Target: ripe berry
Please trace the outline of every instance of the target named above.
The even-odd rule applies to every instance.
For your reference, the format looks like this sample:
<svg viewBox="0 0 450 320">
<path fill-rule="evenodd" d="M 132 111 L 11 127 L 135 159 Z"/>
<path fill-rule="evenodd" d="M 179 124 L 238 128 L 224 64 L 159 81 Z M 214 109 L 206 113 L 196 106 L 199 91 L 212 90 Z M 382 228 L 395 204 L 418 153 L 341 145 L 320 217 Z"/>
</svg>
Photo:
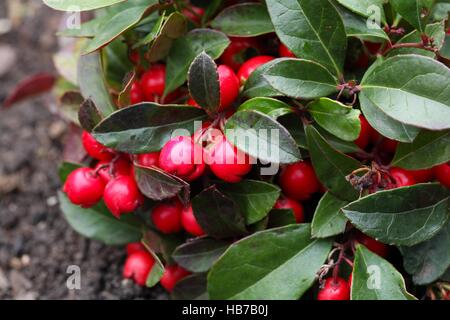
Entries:
<svg viewBox="0 0 450 320">
<path fill-rule="evenodd" d="M 83 131 L 82 136 L 82 143 L 85 149 L 89 156 L 95 159 L 100 160 L 110 160 L 113 158 L 113 154 L 112 150 L 106 147 L 100 143 L 90 134 L 86 131 Z"/>
<path fill-rule="evenodd" d="M 221 62 L 226 65 L 233 69 L 234 71 L 238 71 L 243 62 L 246 60 L 247 52 L 252 49 L 257 48 L 258 46 L 257 42 L 252 38 L 230 37 L 231 43 L 224 52 L 221 57 Z"/>
<path fill-rule="evenodd" d="M 154 153 L 141 154 L 137 155 L 135 159 L 136 163 L 141 166 L 145 167 L 158 166 L 159 164 L 159 156 L 160 156 L 159 152 L 152 152 Z"/>
<path fill-rule="evenodd" d="M 134 179 L 130 176 L 117 176 L 108 183 L 105 188 L 104 195 L 104 201 L 106 205 L 112 214 L 118 218 L 119 218 L 121 214 L 131 213 L 136 210 L 138 206 L 142 204 L 144 200 L 143 196 L 139 190 L 137 185 Z"/>
<path fill-rule="evenodd" d="M 201 108 L 197 103 L 191 96 L 187 101 L 186 104 L 192 106 L 199 108 Z"/>
<path fill-rule="evenodd" d="M 117 160 L 113 162 L 109 161 L 100 161 L 95 167 L 96 172 L 101 176 L 105 183 L 107 183 L 116 176 L 125 175 L 130 175 L 131 170 L 131 166 L 128 160 L 122 157 L 117 159 Z"/>
<path fill-rule="evenodd" d="M 383 138 L 381 142 L 380 141 L 379 149 L 387 153 L 394 154 L 398 145 L 398 143 L 397 141 L 386 138 Z"/>
<path fill-rule="evenodd" d="M 249 156 L 235 147 L 226 139 L 224 135 L 221 135 L 216 137 L 212 143 L 208 146 L 206 155 L 207 157 L 207 162 L 212 172 L 219 178 L 227 182 L 234 183 L 241 181 L 242 177 L 249 173 L 252 167 L 252 165 Z"/>
<path fill-rule="evenodd" d="M 298 202 L 294 200 L 284 197 L 285 198 L 278 199 L 274 207 L 276 209 L 291 209 L 293 212 L 297 223 L 302 223 L 304 220 L 303 206 Z"/>
<path fill-rule="evenodd" d="M 281 42 L 278 48 L 278 52 L 280 57 L 294 58 L 296 57 L 294 53 L 287 48 L 283 43 L 282 43 Z"/>
<path fill-rule="evenodd" d="M 63 190 L 67 195 L 70 200 L 73 204 L 79 205 L 84 208 L 88 208 L 93 206 L 101 200 L 105 188 L 105 184 L 101 177 L 91 168 L 78 168 L 69 174 L 65 183 Z"/>
<path fill-rule="evenodd" d="M 223 111 L 227 109 L 235 101 L 239 94 L 239 90 L 240 86 L 239 84 L 239 80 L 236 75 L 232 69 L 225 65 L 219 65 L 217 69 L 218 74 L 219 78 L 220 90 L 220 106 L 219 111 Z"/>
<path fill-rule="evenodd" d="M 165 76 L 166 70 L 165 65 L 159 64 L 155 64 L 147 71 L 143 74 L 140 82 L 144 97 L 146 101 L 153 102 L 157 101 L 157 99 L 163 95 L 165 88 Z"/>
<path fill-rule="evenodd" d="M 182 9 L 182 13 L 185 17 L 194 22 L 198 24 L 200 23 L 203 16 L 205 12 L 206 11 L 202 8 L 191 5 L 189 5 L 189 8 L 184 8 Z"/>
<path fill-rule="evenodd" d="M 357 242 L 363 245 L 368 249 L 381 257 L 385 258 L 388 256 L 389 252 L 389 247 L 386 245 L 370 237 L 359 231 L 357 231 L 354 238 L 355 242 Z"/>
<path fill-rule="evenodd" d="M 320 190 L 321 186 L 316 176 L 313 168 L 310 163 L 306 162 L 298 162 L 293 164 L 286 166 L 282 171 L 280 175 L 280 185 L 283 191 L 287 196 L 296 200 L 308 200 L 312 194 L 317 192 Z"/>
<path fill-rule="evenodd" d="M 393 177 L 396 182 L 396 187 L 401 187 L 410 186 L 415 184 L 414 176 L 408 171 L 400 168 L 391 168 L 390 171 L 391 176 Z"/>
<path fill-rule="evenodd" d="M 133 279 L 138 285 L 143 286 L 145 285 L 148 276 L 154 264 L 154 259 L 150 253 L 146 251 L 138 251 L 129 255 L 126 260 L 123 272 L 123 277 Z"/>
<path fill-rule="evenodd" d="M 434 172 L 436 176 L 436 177 L 440 183 L 448 188 L 450 188 L 450 165 L 449 163 L 445 163 L 434 168 Z"/>
<path fill-rule="evenodd" d="M 141 251 L 147 251 L 145 247 L 139 242 L 136 242 L 132 243 L 128 243 L 126 247 L 127 255 L 130 255 L 136 252 Z"/>
<path fill-rule="evenodd" d="M 420 170 L 413 170 L 409 171 L 410 173 L 413 177 L 416 183 L 421 183 L 428 182 L 432 180 L 433 180 L 434 174 L 433 169 L 424 169 Z"/>
<path fill-rule="evenodd" d="M 160 280 L 161 285 L 169 292 L 171 292 L 177 283 L 177 282 L 181 280 L 187 276 L 190 275 L 190 272 L 184 269 L 178 265 L 169 265 L 171 266 L 166 266 L 163 275 Z"/>
<path fill-rule="evenodd" d="M 130 103 L 133 104 L 137 104 L 142 102 L 146 100 L 145 99 L 143 91 L 139 82 L 135 81 L 132 85 L 130 91 Z"/>
<path fill-rule="evenodd" d="M 316 300 L 350 300 L 350 288 L 348 282 L 343 279 L 339 277 L 335 279 L 331 277 L 326 279 L 323 288 L 320 289 Z"/>
<path fill-rule="evenodd" d="M 375 131 L 370 125 L 369 123 L 363 115 L 360 115 L 359 117 L 361 125 L 361 130 L 358 138 L 354 141 L 357 146 L 362 149 L 365 149 L 368 145 L 370 141 L 372 131 Z"/>
<path fill-rule="evenodd" d="M 160 153 L 159 160 L 160 168 L 171 174 L 175 175 L 187 181 L 192 181 L 201 176 L 205 169 L 205 165 L 203 157 L 203 149 L 200 145 L 195 143 L 191 137 L 180 136 L 172 139 L 164 145 Z"/>
<path fill-rule="evenodd" d="M 151 216 L 152 221 L 154 225 L 157 229 L 163 233 L 167 234 L 174 233 L 181 231 L 182 227 L 181 219 L 182 211 L 182 204 L 177 200 L 173 200 L 175 201 L 161 203 L 157 205 L 152 209 Z"/>
<path fill-rule="evenodd" d="M 379 51 L 382 45 L 382 43 L 377 43 L 365 41 L 364 43 L 369 52 L 373 55 L 376 55 Z"/>
<path fill-rule="evenodd" d="M 183 208 L 181 216 L 181 221 L 184 229 L 191 234 L 198 237 L 204 235 L 205 233 L 201 227 L 198 223 L 194 215 L 194 213 L 191 204 L 190 206 Z"/>
<path fill-rule="evenodd" d="M 274 59 L 273 57 L 269 56 L 257 56 L 248 60 L 242 65 L 237 74 L 239 80 L 241 84 L 244 84 L 246 81 L 255 70 L 266 63 Z"/>
</svg>

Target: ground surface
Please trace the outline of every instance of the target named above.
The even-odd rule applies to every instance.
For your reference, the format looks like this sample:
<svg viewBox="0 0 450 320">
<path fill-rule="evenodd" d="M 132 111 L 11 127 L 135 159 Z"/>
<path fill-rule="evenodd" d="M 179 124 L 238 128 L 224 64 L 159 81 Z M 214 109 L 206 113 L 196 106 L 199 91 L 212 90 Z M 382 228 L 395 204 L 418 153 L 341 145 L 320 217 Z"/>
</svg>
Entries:
<svg viewBox="0 0 450 320">
<path fill-rule="evenodd" d="M 62 141 L 68 125 L 48 110 L 52 98 L 48 97 L 33 100 L 13 107 L 7 110 L 0 110 L 0 300 L 5 299 L 162 299 L 166 297 L 161 288 L 151 289 L 141 289 L 129 281 L 122 280 L 121 271 L 125 257 L 123 248 L 107 247 L 99 243 L 87 240 L 76 234 L 65 221 L 58 208 L 56 193 L 60 185 L 56 172 L 58 163 L 62 157 Z M 12 0 L 11 3 L 24 3 L 28 13 L 10 32 L 0 35 L 0 104 L 17 82 L 33 72 L 53 71 L 51 57 L 56 47 L 55 31 L 59 24 L 59 15 L 41 5 L 41 0 L 20 1 Z M 65 284 L 69 275 L 66 271 L 69 265 L 78 265 L 81 270 L 81 290 L 69 290 Z M 8 1 L 0 1 L 0 19 L 4 17 Z"/>
</svg>

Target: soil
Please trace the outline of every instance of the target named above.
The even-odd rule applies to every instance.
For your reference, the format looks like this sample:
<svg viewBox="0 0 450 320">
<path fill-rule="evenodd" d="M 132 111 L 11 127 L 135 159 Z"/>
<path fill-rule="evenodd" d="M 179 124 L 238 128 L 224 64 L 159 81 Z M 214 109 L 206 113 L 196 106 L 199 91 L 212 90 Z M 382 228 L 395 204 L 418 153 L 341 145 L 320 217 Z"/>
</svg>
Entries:
<svg viewBox="0 0 450 320">
<path fill-rule="evenodd" d="M 25 102 L 7 109 L 0 109 L 0 300 L 5 299 L 167 299 L 166 295 L 160 287 L 149 289 L 140 287 L 128 280 L 123 280 L 121 274 L 125 256 L 125 248 L 111 247 L 81 237 L 72 230 L 59 211 L 56 193 L 61 186 L 57 175 L 57 166 L 62 158 L 62 142 L 69 125 L 50 110 L 53 103 L 51 96 L 47 96 Z M 17 82 L 33 73 L 45 71 L 54 72 L 51 59 L 57 45 L 54 34 L 58 27 L 61 15 L 43 6 L 41 0 L 20 1 L 16 0 L 0 1 L 0 20 L 5 17 L 7 3 L 22 4 L 26 11 L 14 10 L 23 14 L 9 32 L 0 35 L 0 105 L 7 95 Z M 81 290 L 69 290 L 65 284 L 70 274 L 66 272 L 69 265 L 78 265 L 81 271 Z"/>
</svg>

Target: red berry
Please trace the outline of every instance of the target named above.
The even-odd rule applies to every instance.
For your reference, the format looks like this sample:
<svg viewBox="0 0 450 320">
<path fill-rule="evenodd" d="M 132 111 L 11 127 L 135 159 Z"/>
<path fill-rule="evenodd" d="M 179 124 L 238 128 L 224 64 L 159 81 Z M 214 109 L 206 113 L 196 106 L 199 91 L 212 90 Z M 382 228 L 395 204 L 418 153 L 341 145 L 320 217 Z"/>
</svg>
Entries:
<svg viewBox="0 0 450 320">
<path fill-rule="evenodd" d="M 201 236 L 205 235 L 205 233 L 201 227 L 198 223 L 194 215 L 193 209 L 191 205 L 187 207 L 183 208 L 181 218 L 182 224 L 185 230 L 191 234 L 198 237 Z"/>
<path fill-rule="evenodd" d="M 398 143 L 397 141 L 386 138 L 383 138 L 379 146 L 380 150 L 385 152 L 388 153 L 393 154 L 397 151 L 396 150 Z"/>
<path fill-rule="evenodd" d="M 155 206 L 152 211 L 151 216 L 152 221 L 154 225 L 157 229 L 163 233 L 167 234 L 174 233 L 181 231 L 182 227 L 181 219 L 182 211 L 182 204 L 177 200 L 173 200 L 175 201 L 161 203 Z"/>
<path fill-rule="evenodd" d="M 106 186 L 104 193 L 104 201 L 106 205 L 112 214 L 118 218 L 119 218 L 121 214 L 131 213 L 135 210 L 142 204 L 144 200 L 143 196 L 139 190 L 137 185 L 134 179 L 130 176 L 117 176 L 109 182 Z"/>
<path fill-rule="evenodd" d="M 296 200 L 308 200 L 312 194 L 317 192 L 321 189 L 321 185 L 316 176 L 313 168 L 310 163 L 306 162 L 298 162 L 293 164 L 286 166 L 282 171 L 280 175 L 280 185 L 283 191 L 287 196 Z"/>
<path fill-rule="evenodd" d="M 192 106 L 199 108 L 201 108 L 194 99 L 190 97 L 187 101 L 186 104 Z"/>
<path fill-rule="evenodd" d="M 409 171 L 412 176 L 413 176 L 416 183 L 421 183 L 428 182 L 432 180 L 433 180 L 434 174 L 433 169 L 424 169 L 420 170 L 411 170 Z"/>
<path fill-rule="evenodd" d="M 350 287 L 348 283 L 343 279 L 339 277 L 335 279 L 331 277 L 326 279 L 323 288 L 320 289 L 316 300 L 350 300 Z"/>
<path fill-rule="evenodd" d="M 386 245 L 370 237 L 359 231 L 357 231 L 355 237 L 355 241 L 363 245 L 368 249 L 381 257 L 385 258 L 388 256 L 389 252 L 389 246 Z"/>
<path fill-rule="evenodd" d="M 161 285 L 169 292 L 171 292 L 177 283 L 177 282 L 181 280 L 187 276 L 190 275 L 190 272 L 177 265 L 172 265 L 170 266 L 166 266 L 163 275 L 160 280 Z"/>
<path fill-rule="evenodd" d="M 221 62 L 225 65 L 229 66 L 231 68 L 235 71 L 239 70 L 239 69 L 242 64 L 246 59 L 246 54 L 247 50 L 257 48 L 258 46 L 257 42 L 252 38 L 230 37 L 231 43 L 224 52 L 221 57 Z"/>
<path fill-rule="evenodd" d="M 414 176 L 408 171 L 400 168 L 391 168 L 390 171 L 391 176 L 393 177 L 396 182 L 396 187 L 401 187 L 410 186 L 415 184 Z"/>
<path fill-rule="evenodd" d="M 100 201 L 102 197 L 105 188 L 105 184 L 101 177 L 95 173 L 94 169 L 88 168 L 78 168 L 70 173 L 64 185 L 63 191 L 65 192 L 72 203 L 78 205 L 82 207 L 87 208 L 91 207 Z"/>
<path fill-rule="evenodd" d="M 283 43 L 280 43 L 278 50 L 279 56 L 281 57 L 294 58 L 296 57 L 294 53 L 287 48 Z"/>
<path fill-rule="evenodd" d="M 257 56 L 248 60 L 242 65 L 237 74 L 239 80 L 241 84 L 245 83 L 252 73 L 261 66 L 270 61 L 274 59 L 273 57 L 269 56 Z"/>
<path fill-rule="evenodd" d="M 440 183 L 448 188 L 450 188 L 450 167 L 449 163 L 446 163 L 435 167 L 434 170 L 436 177 Z"/>
<path fill-rule="evenodd" d="M 123 272 L 123 277 L 133 279 L 138 285 L 145 286 L 147 278 L 154 264 L 154 259 L 150 253 L 146 251 L 137 251 L 128 256 L 126 260 Z"/>
<path fill-rule="evenodd" d="M 236 75 L 232 69 L 225 65 L 219 65 L 217 69 L 218 74 L 219 78 L 220 88 L 220 106 L 219 111 L 223 111 L 227 109 L 235 101 L 239 94 L 239 87 L 240 89 L 239 81 Z"/>
<path fill-rule="evenodd" d="M 287 198 L 282 198 L 277 200 L 274 207 L 276 209 L 291 209 L 293 212 L 297 223 L 302 223 L 304 220 L 303 206 L 298 202 L 294 200 Z"/>
<path fill-rule="evenodd" d="M 146 253 L 147 249 L 142 245 L 143 244 L 139 242 L 135 242 L 133 243 L 128 243 L 126 247 L 127 255 L 130 255 L 136 252 L 141 251 L 145 251 Z"/>
<path fill-rule="evenodd" d="M 165 76 L 166 70 L 165 65 L 159 64 L 155 64 L 147 71 L 143 74 L 140 82 L 144 96 L 146 101 L 153 102 L 157 101 L 159 97 L 163 95 L 165 88 Z"/>
<path fill-rule="evenodd" d="M 83 131 L 82 136 L 82 143 L 85 149 L 89 156 L 95 159 L 100 160 L 110 160 L 113 158 L 113 154 L 112 150 L 106 147 L 100 143 L 90 134 L 86 131 Z"/>
<path fill-rule="evenodd" d="M 358 58 L 354 64 L 355 67 L 358 68 L 362 69 L 366 69 L 369 65 L 370 59 L 369 61 L 369 56 L 363 51 Z"/>
<path fill-rule="evenodd" d="M 133 104 L 137 104 L 142 102 L 146 100 L 145 99 L 143 91 L 139 83 L 140 82 L 135 81 L 132 85 L 130 91 L 130 103 Z"/>
<path fill-rule="evenodd" d="M 125 175 L 130 175 L 131 171 L 131 166 L 128 160 L 122 157 L 113 162 L 109 161 L 100 161 L 95 167 L 95 169 L 104 181 L 106 183 L 107 183 L 116 176 Z"/>
<path fill-rule="evenodd" d="M 154 153 L 141 154 L 137 155 L 135 159 L 137 164 L 144 167 L 158 166 L 159 164 L 159 156 L 160 156 L 159 152 L 152 152 Z"/>
<path fill-rule="evenodd" d="M 252 167 L 251 161 L 248 155 L 239 150 L 226 139 L 224 135 L 218 135 L 208 147 L 206 155 L 208 164 L 212 172 L 219 178 L 227 182 L 234 183 L 241 181 L 242 177 L 249 173 Z"/>
<path fill-rule="evenodd" d="M 159 162 L 160 168 L 171 174 L 175 175 L 187 181 L 193 181 L 202 175 L 205 169 L 205 165 L 203 157 L 203 149 L 200 145 L 195 143 L 191 137 L 181 136 L 174 138 L 165 144 L 160 153 Z"/>
<path fill-rule="evenodd" d="M 194 22 L 198 24 L 200 23 L 203 16 L 205 12 L 206 11 L 202 8 L 191 5 L 189 5 L 189 8 L 184 8 L 182 9 L 182 13 L 185 17 Z"/>
<path fill-rule="evenodd" d="M 370 125 L 369 123 L 363 115 L 360 115 L 359 117 L 361 125 L 361 130 L 359 136 L 355 142 L 355 143 L 359 148 L 364 149 L 367 147 L 370 141 L 371 133 L 373 131 L 375 131 Z"/>
<path fill-rule="evenodd" d="M 382 43 L 377 43 L 365 41 L 364 43 L 369 52 L 373 55 L 376 55 L 379 51 L 382 45 Z"/>
</svg>

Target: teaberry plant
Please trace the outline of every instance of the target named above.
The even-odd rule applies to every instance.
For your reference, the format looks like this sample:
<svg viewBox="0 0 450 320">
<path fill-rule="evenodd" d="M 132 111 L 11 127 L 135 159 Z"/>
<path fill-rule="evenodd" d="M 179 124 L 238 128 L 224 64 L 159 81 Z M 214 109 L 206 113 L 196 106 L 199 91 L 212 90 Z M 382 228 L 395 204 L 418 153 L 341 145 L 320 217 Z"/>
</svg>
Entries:
<svg viewBox="0 0 450 320">
<path fill-rule="evenodd" d="M 449 298 L 450 254 L 449 198 L 450 194 L 450 36 L 446 34 L 449 2 L 435 0 L 271 0 L 246 2 L 213 0 L 169 1 L 144 0 L 43 0 L 49 7 L 68 12 L 67 27 L 59 35 L 74 38 L 71 55 L 58 55 L 54 58 L 61 75 L 55 86 L 63 114 L 83 129 L 81 140 L 88 156 L 82 163 L 64 163 L 59 171 L 65 186 L 59 196 L 62 211 L 73 228 L 85 236 L 112 245 L 128 245 L 123 275 L 148 288 L 159 283 L 177 299 L 306 299 L 333 300 Z M 91 19 L 77 26 L 75 22 L 81 11 L 92 11 Z"/>
</svg>

